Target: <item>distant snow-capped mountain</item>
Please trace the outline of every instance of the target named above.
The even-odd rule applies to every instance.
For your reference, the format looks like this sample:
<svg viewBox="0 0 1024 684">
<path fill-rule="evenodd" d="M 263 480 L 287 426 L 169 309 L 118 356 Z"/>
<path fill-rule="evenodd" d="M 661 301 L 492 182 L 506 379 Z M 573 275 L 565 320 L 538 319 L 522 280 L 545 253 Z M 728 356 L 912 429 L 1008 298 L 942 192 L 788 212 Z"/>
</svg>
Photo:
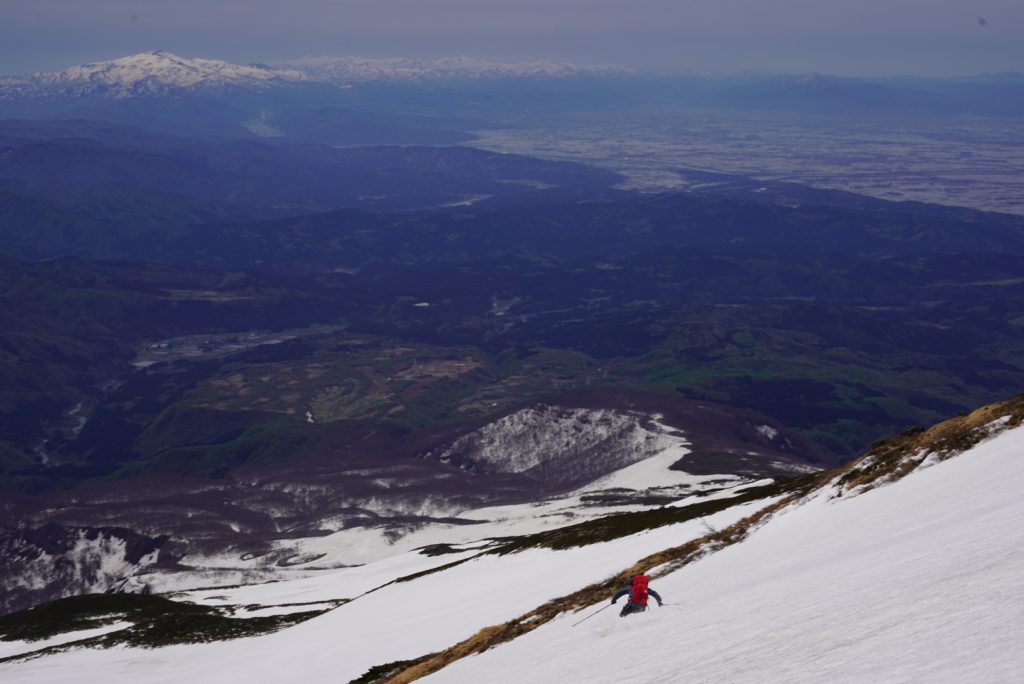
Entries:
<svg viewBox="0 0 1024 684">
<path fill-rule="evenodd" d="M 0 83 L 0 87 L 23 93 L 32 91 L 75 95 L 102 94 L 118 97 L 166 93 L 171 91 L 240 88 L 260 89 L 304 80 L 303 74 L 294 70 L 277 70 L 262 66 L 233 64 L 222 60 L 181 57 L 165 51 L 153 51 L 112 60 L 75 66 L 61 72 L 39 73 L 25 79 L 9 79 Z"/>
<path fill-rule="evenodd" d="M 615 66 L 583 66 L 566 63 L 538 61 L 507 63 L 490 61 L 466 57 L 448 57 L 435 60 L 422 60 L 402 58 L 368 58 L 355 56 L 335 57 L 320 56 L 300 59 L 281 63 L 279 67 L 297 70 L 313 80 L 344 84 L 379 80 L 394 81 L 458 80 L 463 79 L 479 80 L 517 78 L 536 78 L 553 79 L 586 76 L 610 76 L 631 73 L 626 68 Z"/>
<path fill-rule="evenodd" d="M 374 81 L 422 81 L 435 80 L 529 78 L 552 79 L 585 76 L 607 76 L 629 73 L 621 67 L 597 67 L 539 61 L 515 63 L 501 63 L 462 57 L 456 57 L 427 61 L 402 58 L 377 59 L 357 57 L 311 57 L 275 65 L 241 65 L 217 59 L 186 58 L 164 51 L 152 51 L 117 59 L 74 66 L 63 71 L 38 73 L 24 77 L 0 77 L 0 98 L 98 95 L 116 98 L 170 94 L 180 92 L 237 89 L 265 90 L 274 87 L 306 82 L 343 86 Z"/>
</svg>

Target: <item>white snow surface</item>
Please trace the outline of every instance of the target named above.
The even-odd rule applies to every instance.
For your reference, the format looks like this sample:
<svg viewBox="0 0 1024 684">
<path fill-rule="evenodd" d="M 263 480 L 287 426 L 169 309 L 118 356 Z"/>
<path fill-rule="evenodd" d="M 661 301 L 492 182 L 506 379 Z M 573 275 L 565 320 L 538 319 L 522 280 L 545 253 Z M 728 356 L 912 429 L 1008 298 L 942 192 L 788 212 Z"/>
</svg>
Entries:
<svg viewBox="0 0 1024 684">
<path fill-rule="evenodd" d="M 1024 427 L 1007 431 L 953 459 L 934 464 L 895 483 L 852 497 L 832 498 L 829 489 L 771 519 L 747 539 L 651 583 L 671 605 L 622 621 L 610 610 L 572 629 L 579 615 L 565 615 L 515 641 L 458 662 L 424 680 L 428 682 L 587 682 L 591 684 L 633 682 L 1024 682 L 1024 544 Z"/>
<path fill-rule="evenodd" d="M 614 506 L 585 505 L 581 497 L 615 486 L 640 485 L 642 476 L 652 474 L 665 479 L 668 485 L 688 484 L 695 493 L 669 505 L 682 506 L 736 494 L 731 488 L 700 495 L 708 490 L 750 484 L 730 475 L 698 476 L 661 469 L 678 459 L 678 455 L 660 455 L 621 470 L 600 481 L 564 496 L 542 502 L 471 509 L 460 514 L 463 519 L 481 521 L 476 524 L 450 524 L 434 523 L 411 528 L 399 538 L 390 540 L 373 528 L 354 528 L 323 536 L 288 542 L 290 546 L 301 548 L 304 553 L 324 556 L 310 565 L 315 567 L 337 559 L 352 564 L 362 563 L 361 568 L 370 568 L 368 577 L 372 577 L 390 562 L 402 563 L 405 558 L 425 558 L 414 550 L 433 544 L 462 545 L 477 548 L 495 538 L 536 533 L 611 514 L 650 509 L 646 505 Z M 151 584 L 161 591 L 174 590 L 175 575 L 152 577 Z M 309 576 L 306 580 L 294 580 L 278 583 L 283 587 L 306 581 L 311 586 L 330 586 L 332 581 Z M 446 555 L 433 565 L 440 565 L 455 560 L 458 556 Z M 347 598 L 352 594 L 332 594 L 319 596 L 324 599 Z M 736 482 L 704 486 L 707 481 L 732 480 Z M 300 566 L 293 570 L 307 575 L 312 569 Z M 425 569 L 417 567 L 402 572 L 395 577 Z M 345 569 L 346 576 L 352 576 L 357 568 Z M 318 575 L 330 574 L 334 571 L 316 571 Z M 226 576 L 225 581 L 216 584 L 228 584 L 231 576 Z M 222 594 L 220 589 L 211 589 L 213 593 Z"/>
<path fill-rule="evenodd" d="M 30 653 L 44 649 L 100 636 L 121 630 L 133 626 L 132 622 L 118 622 L 99 627 L 69 632 L 46 639 L 35 641 L 0 641 L 0 658 L 6 658 Z"/>
<path fill-rule="evenodd" d="M 424 571 L 475 555 L 479 551 L 472 550 L 463 552 L 432 557 L 413 552 L 392 556 L 371 564 L 338 570 L 311 577 L 238 587 L 199 589 L 190 590 L 173 595 L 172 598 L 213 606 L 234 605 L 275 605 L 318 602 L 342 599 L 352 599 L 401 577 Z"/>
<path fill-rule="evenodd" d="M 681 448 L 688 444 L 682 435 L 655 419 L 645 426 L 646 415 L 615 410 L 572 408 L 540 404 L 508 415 L 461 437 L 436 457 L 446 463 L 466 451 L 475 468 L 493 472 L 520 473 L 549 468 L 560 474 L 577 469 L 594 468 L 587 462 L 602 459 L 614 467 L 621 467 L 669 450 L 677 450 L 680 456 L 687 452 Z"/>
</svg>

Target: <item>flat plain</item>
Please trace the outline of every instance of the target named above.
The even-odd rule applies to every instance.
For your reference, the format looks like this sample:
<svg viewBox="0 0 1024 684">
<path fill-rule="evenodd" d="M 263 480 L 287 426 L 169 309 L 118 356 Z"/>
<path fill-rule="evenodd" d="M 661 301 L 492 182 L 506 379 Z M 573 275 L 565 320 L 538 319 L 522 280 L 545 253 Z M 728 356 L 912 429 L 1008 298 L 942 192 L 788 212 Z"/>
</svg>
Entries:
<svg viewBox="0 0 1024 684">
<path fill-rule="evenodd" d="M 983 117 L 890 118 L 785 115 L 773 112 L 695 111 L 676 112 L 628 109 L 605 114 L 590 113 L 569 119 L 545 121 L 539 124 L 478 131 L 475 147 L 558 160 L 585 161 L 626 175 L 624 186 L 648 192 L 693 187 L 676 170 L 691 169 L 742 175 L 769 181 L 799 182 L 814 187 L 849 191 L 888 200 L 925 202 L 1024 215 L 1024 122 L 1008 118 Z"/>
</svg>

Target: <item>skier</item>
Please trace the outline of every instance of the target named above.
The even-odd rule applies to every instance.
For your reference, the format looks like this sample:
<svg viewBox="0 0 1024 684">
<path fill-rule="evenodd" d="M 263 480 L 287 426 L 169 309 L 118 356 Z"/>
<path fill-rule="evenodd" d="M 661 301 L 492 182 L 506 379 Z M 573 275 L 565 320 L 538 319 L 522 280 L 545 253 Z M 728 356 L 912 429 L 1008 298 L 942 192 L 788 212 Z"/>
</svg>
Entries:
<svg viewBox="0 0 1024 684">
<path fill-rule="evenodd" d="M 648 587 L 649 577 L 642 574 L 634 575 L 630 584 L 616 593 L 610 603 L 615 604 L 620 597 L 629 594 L 629 599 L 621 611 L 620 618 L 632 614 L 646 611 L 649 594 L 657 600 L 659 607 L 663 605 L 660 595 Z"/>
</svg>

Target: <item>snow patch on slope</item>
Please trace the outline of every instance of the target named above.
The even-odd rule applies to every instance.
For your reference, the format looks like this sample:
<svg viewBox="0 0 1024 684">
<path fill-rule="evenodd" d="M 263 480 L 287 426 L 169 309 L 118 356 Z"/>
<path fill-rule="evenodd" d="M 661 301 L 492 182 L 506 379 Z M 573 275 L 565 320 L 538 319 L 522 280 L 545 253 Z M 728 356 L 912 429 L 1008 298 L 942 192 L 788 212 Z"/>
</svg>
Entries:
<svg viewBox="0 0 1024 684">
<path fill-rule="evenodd" d="M 582 481 L 643 460 L 686 444 L 683 437 L 643 414 L 602 409 L 572 408 L 540 404 L 508 415 L 458 439 L 446 448 L 426 457 L 457 465 L 465 470 L 478 472 L 527 474 L 555 486 Z"/>
<path fill-rule="evenodd" d="M 133 626 L 133 622 L 119 622 L 99 627 L 69 632 L 46 639 L 35 641 L 0 641 L 0 659 L 23 655 L 53 647 L 93 638 L 125 629 Z"/>
</svg>

